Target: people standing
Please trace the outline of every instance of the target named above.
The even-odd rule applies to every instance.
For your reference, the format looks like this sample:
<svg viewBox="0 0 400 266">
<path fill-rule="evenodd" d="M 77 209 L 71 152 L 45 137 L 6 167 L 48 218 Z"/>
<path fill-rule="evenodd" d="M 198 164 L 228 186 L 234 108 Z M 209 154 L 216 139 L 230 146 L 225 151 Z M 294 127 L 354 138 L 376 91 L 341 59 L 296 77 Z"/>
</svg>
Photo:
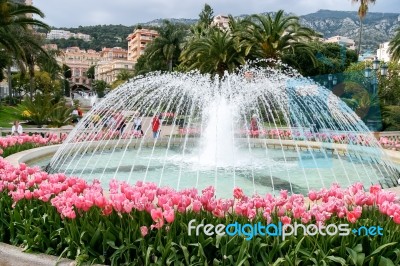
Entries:
<svg viewBox="0 0 400 266">
<path fill-rule="evenodd" d="M 156 115 L 153 117 L 152 124 L 153 138 L 158 138 L 160 129 L 160 117 L 157 115 Z"/>
<path fill-rule="evenodd" d="M 13 135 L 18 135 L 16 136 L 22 135 L 23 131 L 23 129 L 21 125 L 20 125 L 18 120 L 16 120 L 13 124 L 11 131 L 12 136 Z"/>
<path fill-rule="evenodd" d="M 257 116 L 258 115 L 254 114 L 253 115 L 250 122 L 250 135 L 253 137 L 258 137 L 259 135 L 259 130 L 258 125 Z"/>
<path fill-rule="evenodd" d="M 79 113 L 77 108 L 75 108 L 72 112 L 72 122 L 75 123 L 79 122 Z"/>
<path fill-rule="evenodd" d="M 135 131 L 137 135 L 139 131 L 140 132 L 142 137 L 144 134 L 143 135 L 142 124 L 142 120 L 139 114 L 134 118 L 134 131 Z"/>
</svg>

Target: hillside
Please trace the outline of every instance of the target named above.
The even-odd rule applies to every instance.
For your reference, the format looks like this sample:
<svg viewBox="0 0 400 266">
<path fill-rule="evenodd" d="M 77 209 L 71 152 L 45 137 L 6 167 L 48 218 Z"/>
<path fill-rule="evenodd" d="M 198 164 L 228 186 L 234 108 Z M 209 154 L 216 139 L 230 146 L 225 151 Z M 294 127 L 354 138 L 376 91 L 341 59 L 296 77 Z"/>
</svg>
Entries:
<svg viewBox="0 0 400 266">
<path fill-rule="evenodd" d="M 360 23 L 357 12 L 319 10 L 318 12 L 306 15 L 300 17 L 300 20 L 303 25 L 314 29 L 323 34 L 325 38 L 337 35 L 345 36 L 355 40 L 358 44 Z M 400 14 L 390 13 L 368 13 L 363 22 L 363 37 L 362 41 L 363 51 L 370 50 L 376 50 L 379 46 L 379 44 L 390 40 L 394 35 L 396 28 L 400 26 Z"/>
<path fill-rule="evenodd" d="M 360 23 L 357 12 L 343 11 L 320 10 L 317 12 L 300 16 L 300 20 L 303 25 L 311 28 L 323 34 L 325 38 L 340 35 L 351 38 L 358 42 L 359 27 Z M 127 43 L 125 39 L 133 30 L 137 25 L 130 26 L 118 25 L 99 25 L 97 26 L 81 26 L 77 28 L 61 28 L 75 33 L 79 32 L 91 35 L 94 39 L 90 42 L 86 42 L 76 39 L 51 41 L 58 44 L 60 48 L 64 48 L 68 46 L 78 46 L 85 49 L 89 49 L 101 50 L 102 47 L 112 47 L 117 46 L 127 48 Z M 400 26 L 400 14 L 394 13 L 373 13 L 368 13 L 364 21 L 363 51 L 375 51 L 378 47 L 380 43 L 388 41 L 393 37 L 396 28 Z M 188 19 L 184 18 L 176 19 L 168 19 L 176 23 L 182 23 L 188 25 L 196 23 L 197 19 Z M 139 24 L 148 27 L 156 27 L 162 24 L 163 19 L 159 19 Z M 240 17 L 244 17 L 248 15 L 241 15 Z"/>
</svg>

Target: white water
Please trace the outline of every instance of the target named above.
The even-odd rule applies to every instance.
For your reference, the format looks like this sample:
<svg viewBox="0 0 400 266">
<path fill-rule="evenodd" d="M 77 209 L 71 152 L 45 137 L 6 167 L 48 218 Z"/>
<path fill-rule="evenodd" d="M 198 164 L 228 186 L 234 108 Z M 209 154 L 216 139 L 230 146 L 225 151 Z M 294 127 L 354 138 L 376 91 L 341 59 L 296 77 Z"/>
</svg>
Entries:
<svg viewBox="0 0 400 266">
<path fill-rule="evenodd" d="M 243 71 L 225 76 L 221 81 L 195 73 L 154 74 L 128 82 L 112 92 L 92 109 L 80 122 L 51 160 L 50 165 L 53 172 L 64 172 L 68 174 L 108 180 L 110 177 L 128 181 L 143 180 L 157 180 L 159 185 L 167 183 L 179 189 L 183 184 L 196 186 L 215 185 L 222 189 L 241 184 L 256 192 L 261 183 L 273 191 L 284 188 L 294 192 L 297 185 L 304 188 L 329 186 L 333 181 L 346 185 L 360 181 L 370 184 L 378 182 L 385 186 L 393 186 L 397 181 L 393 165 L 388 161 L 371 133 L 354 112 L 329 91 L 294 72 L 271 69 L 252 69 L 255 78 L 250 81 L 243 78 Z M 304 149 L 312 150 L 310 144 L 301 145 L 297 142 L 293 142 L 291 150 L 284 146 L 285 136 L 274 136 L 275 145 L 270 146 L 266 136 L 261 136 L 255 146 L 253 139 L 243 133 L 249 125 L 252 114 L 257 114 L 261 129 L 270 130 L 286 129 L 298 134 L 295 139 L 305 139 L 310 133 L 310 126 L 318 120 L 322 131 L 338 134 L 362 135 L 370 140 L 351 145 L 354 151 L 337 157 L 330 167 L 319 164 L 321 155 L 329 162 L 332 151 L 330 147 L 322 149 L 311 155 L 309 162 L 304 162 Z M 134 117 L 138 110 L 143 121 L 150 121 L 155 113 L 176 113 L 170 124 L 161 126 L 162 137 L 153 141 L 151 123 L 143 123 L 144 138 L 137 138 L 132 135 L 122 137 L 118 135 L 111 140 L 106 135 L 119 129 L 116 123 L 110 124 L 108 119 L 122 117 L 126 126 L 123 133 L 131 133 Z M 184 118 L 183 129 L 196 129 L 201 135 L 179 134 L 180 120 Z M 326 143 L 334 142 L 333 136 L 327 134 Z M 269 156 L 279 150 L 279 156 Z M 144 170 L 139 175 L 137 168 Z M 319 166 L 309 168 L 309 164 Z"/>
<path fill-rule="evenodd" d="M 198 164 L 217 167 L 232 167 L 236 166 L 236 160 L 238 152 L 233 139 L 235 129 L 234 126 L 236 120 L 235 115 L 237 113 L 234 106 L 230 104 L 223 97 L 219 96 L 204 110 L 204 114 L 207 126 L 204 131 L 200 144 L 200 154 Z"/>
</svg>

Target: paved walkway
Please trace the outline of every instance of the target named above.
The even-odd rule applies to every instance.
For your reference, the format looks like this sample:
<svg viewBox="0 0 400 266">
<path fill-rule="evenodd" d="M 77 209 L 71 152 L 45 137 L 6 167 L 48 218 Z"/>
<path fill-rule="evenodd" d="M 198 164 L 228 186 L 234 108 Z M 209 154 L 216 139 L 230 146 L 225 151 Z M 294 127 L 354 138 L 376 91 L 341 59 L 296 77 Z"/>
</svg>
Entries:
<svg viewBox="0 0 400 266">
<path fill-rule="evenodd" d="M 66 259 L 61 259 L 58 262 L 58 257 L 42 254 L 36 254 L 26 253 L 21 250 L 23 249 L 8 244 L 0 243 L 0 266 L 56 266 L 54 265 L 61 266 L 72 266 L 77 264 L 74 261 Z"/>
</svg>

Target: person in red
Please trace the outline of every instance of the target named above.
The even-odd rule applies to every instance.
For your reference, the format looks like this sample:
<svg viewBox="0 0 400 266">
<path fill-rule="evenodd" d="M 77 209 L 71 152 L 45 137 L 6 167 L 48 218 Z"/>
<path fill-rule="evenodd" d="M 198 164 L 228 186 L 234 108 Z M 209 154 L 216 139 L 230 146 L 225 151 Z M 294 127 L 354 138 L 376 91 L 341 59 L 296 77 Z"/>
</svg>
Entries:
<svg viewBox="0 0 400 266">
<path fill-rule="evenodd" d="M 153 118 L 152 122 L 152 126 L 153 136 L 154 138 L 158 138 L 160 130 L 160 120 L 161 114 L 160 116 L 156 115 Z"/>
<path fill-rule="evenodd" d="M 78 109 L 77 107 L 79 119 L 81 119 L 83 117 L 83 113 L 81 109 L 80 108 L 79 106 Z"/>
<path fill-rule="evenodd" d="M 250 135 L 253 137 L 258 137 L 259 135 L 258 127 L 257 116 L 258 115 L 254 114 L 253 115 L 250 122 Z"/>
</svg>

